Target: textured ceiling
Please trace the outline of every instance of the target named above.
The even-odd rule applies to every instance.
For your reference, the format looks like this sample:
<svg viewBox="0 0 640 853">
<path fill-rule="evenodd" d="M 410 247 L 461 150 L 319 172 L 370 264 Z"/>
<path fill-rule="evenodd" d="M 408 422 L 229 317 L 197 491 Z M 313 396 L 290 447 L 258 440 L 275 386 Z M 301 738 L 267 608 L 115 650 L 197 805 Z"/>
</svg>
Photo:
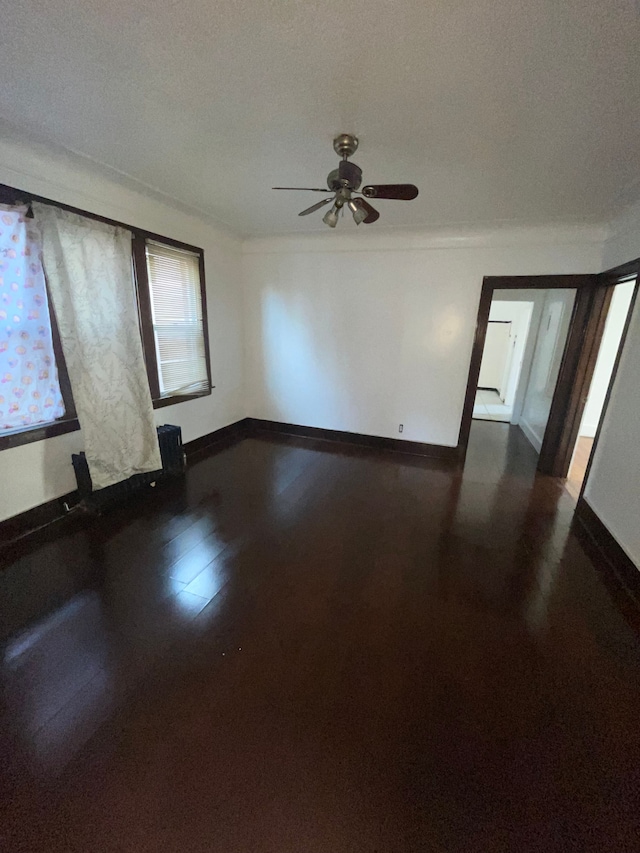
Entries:
<svg viewBox="0 0 640 853">
<path fill-rule="evenodd" d="M 379 202 L 382 226 L 594 221 L 606 219 L 639 191 L 640 16 L 634 0 L 351 0 L 155 0 L 20 0 L 2 0 L 0 116 L 25 131 L 88 156 L 209 215 L 244 235 L 322 230 L 321 213 L 301 219 L 295 214 L 318 199 L 313 193 L 272 193 L 273 185 L 323 186 L 328 172 L 338 164 L 330 142 L 339 131 L 357 132 L 362 143 L 355 158 L 368 182 L 414 182 L 421 188 L 416 202 Z"/>
</svg>

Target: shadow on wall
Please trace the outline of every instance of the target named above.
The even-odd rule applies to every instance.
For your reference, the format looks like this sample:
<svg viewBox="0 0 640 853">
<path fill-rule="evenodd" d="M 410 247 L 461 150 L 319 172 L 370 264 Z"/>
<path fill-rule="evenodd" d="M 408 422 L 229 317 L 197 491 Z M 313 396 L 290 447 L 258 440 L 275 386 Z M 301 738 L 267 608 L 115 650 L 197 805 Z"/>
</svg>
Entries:
<svg viewBox="0 0 640 853">
<path fill-rule="evenodd" d="M 335 368 L 335 352 L 325 354 L 321 359 L 311 335 L 311 325 L 305 316 L 305 303 L 291 294 L 287 297 L 269 290 L 263 306 L 263 321 L 260 327 L 263 336 L 262 345 L 264 355 L 262 384 L 268 394 L 269 410 L 274 413 L 273 419 L 290 422 L 295 411 L 322 413 L 330 418 L 334 404 L 335 386 L 333 391 L 328 376 Z"/>
<path fill-rule="evenodd" d="M 12 517 L 75 490 L 76 483 L 71 461 L 71 454 L 83 448 L 81 431 L 76 431 L 67 434 L 22 445 L 17 447 L 4 450 L 0 453 L 0 480 L 8 486 L 0 491 L 0 521 Z"/>
<path fill-rule="evenodd" d="M 42 448 L 42 477 L 45 492 L 47 496 L 44 500 L 50 500 L 59 495 L 74 491 L 78 487 L 72 463 L 72 453 L 76 453 L 84 448 L 82 433 L 79 429 L 78 431 L 59 437 L 67 440 L 47 439 L 41 442 Z M 61 492 L 62 487 L 65 491 Z"/>
<path fill-rule="evenodd" d="M 477 309 L 475 294 L 482 280 L 448 252 L 394 251 L 349 248 L 315 252 L 303 243 L 286 253 L 277 250 L 246 254 L 247 367 L 250 390 L 249 415 L 326 428 L 453 446 L 457 445 Z"/>
</svg>

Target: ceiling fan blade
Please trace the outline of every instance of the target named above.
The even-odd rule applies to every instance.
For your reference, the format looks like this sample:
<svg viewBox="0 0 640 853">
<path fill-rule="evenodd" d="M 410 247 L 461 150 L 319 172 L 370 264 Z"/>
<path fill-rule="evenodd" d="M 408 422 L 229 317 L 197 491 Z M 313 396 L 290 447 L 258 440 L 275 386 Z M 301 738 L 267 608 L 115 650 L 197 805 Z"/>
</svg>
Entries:
<svg viewBox="0 0 640 853">
<path fill-rule="evenodd" d="M 331 193 L 336 192 L 331 189 L 313 188 L 305 188 L 283 187 L 272 187 L 273 190 L 285 190 L 306 191 L 323 192 L 327 193 Z"/>
<path fill-rule="evenodd" d="M 297 215 L 302 216 L 307 215 L 321 208 L 327 204 L 332 203 L 333 198 L 326 198 L 302 211 Z"/>
<path fill-rule="evenodd" d="M 353 190 L 357 190 L 361 183 L 362 179 L 362 170 L 356 164 L 343 159 L 339 164 L 338 173 L 338 179 L 341 184 Z"/>
<path fill-rule="evenodd" d="M 368 185 L 362 188 L 362 193 L 368 198 L 373 198 L 403 200 L 411 200 L 417 197 L 418 193 L 418 188 L 411 184 L 389 184 L 385 185 Z"/>
<path fill-rule="evenodd" d="M 363 220 L 364 224 L 370 224 L 378 220 L 380 216 L 379 212 L 374 208 L 364 199 L 361 198 L 356 200 L 356 204 L 367 211 L 367 217 Z"/>
</svg>

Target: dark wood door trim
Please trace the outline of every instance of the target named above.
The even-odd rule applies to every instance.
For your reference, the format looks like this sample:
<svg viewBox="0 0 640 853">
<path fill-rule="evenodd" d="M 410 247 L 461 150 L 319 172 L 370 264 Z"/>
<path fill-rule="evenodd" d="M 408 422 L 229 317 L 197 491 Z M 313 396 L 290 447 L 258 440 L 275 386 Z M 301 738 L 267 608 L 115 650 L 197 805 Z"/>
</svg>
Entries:
<svg viewBox="0 0 640 853">
<path fill-rule="evenodd" d="M 459 433 L 458 444 L 459 459 L 462 464 L 466 456 L 472 420 L 472 415 L 479 378 L 482 358 L 488 325 L 489 315 L 494 287 L 490 279 L 485 278 L 483 282 L 478 311 L 475 334 L 471 357 L 468 381 L 465 396 L 462 419 Z"/>
<path fill-rule="evenodd" d="M 538 470 L 542 473 L 561 478 L 567 477 L 592 379 L 613 292 L 613 288 L 602 283 L 602 279 L 596 276 L 596 281 L 592 287 L 578 289 L 575 300 L 567 338 L 538 462 Z"/>
<path fill-rule="evenodd" d="M 633 260 L 604 271 L 600 275 L 608 280 L 613 279 L 616 284 L 626 277 L 631 277 L 640 275 L 640 257 Z"/>
<path fill-rule="evenodd" d="M 572 288 L 578 289 L 592 285 L 597 278 L 599 274 L 562 274 L 558 275 L 520 276 L 484 276 L 483 285 L 491 286 L 492 290 L 499 289 L 549 289 Z"/>
</svg>

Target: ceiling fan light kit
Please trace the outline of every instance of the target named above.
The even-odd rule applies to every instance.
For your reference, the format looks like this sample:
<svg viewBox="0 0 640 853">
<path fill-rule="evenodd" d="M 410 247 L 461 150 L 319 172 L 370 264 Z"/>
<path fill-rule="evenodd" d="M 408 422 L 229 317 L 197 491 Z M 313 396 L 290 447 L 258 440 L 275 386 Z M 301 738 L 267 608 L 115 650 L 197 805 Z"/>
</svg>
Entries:
<svg viewBox="0 0 640 853">
<path fill-rule="evenodd" d="M 339 215 L 340 209 L 335 203 L 334 206 L 327 212 L 323 218 L 323 222 L 330 227 L 335 228 L 337 224 Z"/>
<path fill-rule="evenodd" d="M 348 202 L 348 206 L 351 211 L 353 215 L 354 220 L 357 226 L 367 219 L 368 213 L 358 202 L 358 200 L 351 200 Z"/>
<path fill-rule="evenodd" d="M 345 205 L 350 210 L 357 226 L 362 223 L 371 224 L 379 218 L 380 214 L 366 199 L 376 199 L 412 200 L 418 196 L 418 188 L 411 184 L 398 184 L 368 185 L 359 190 L 362 180 L 362 170 L 348 159 L 358 148 L 358 138 L 350 134 L 341 134 L 334 139 L 333 146 L 336 153 L 342 158 L 337 169 L 332 170 L 327 177 L 328 189 L 318 188 L 274 187 L 275 190 L 293 190 L 332 193 L 334 198 L 325 198 L 299 213 L 299 216 L 306 216 L 333 202 L 333 207 L 323 215 L 323 222 L 331 228 L 335 228 L 340 214 Z"/>
</svg>

